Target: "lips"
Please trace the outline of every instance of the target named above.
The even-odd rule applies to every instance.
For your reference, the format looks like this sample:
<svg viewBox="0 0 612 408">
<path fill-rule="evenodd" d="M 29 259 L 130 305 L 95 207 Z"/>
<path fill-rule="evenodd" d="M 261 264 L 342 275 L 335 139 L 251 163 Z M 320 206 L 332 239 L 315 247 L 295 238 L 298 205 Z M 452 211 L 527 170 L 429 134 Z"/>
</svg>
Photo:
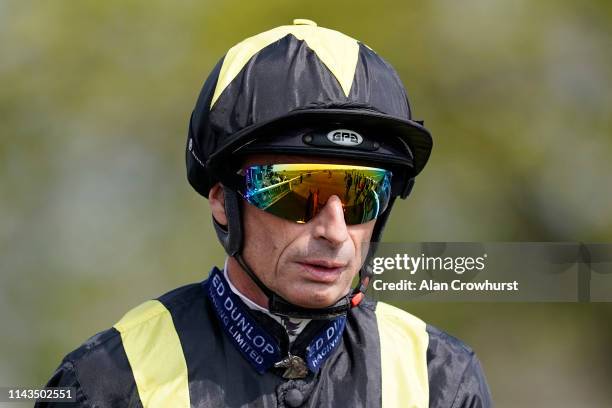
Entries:
<svg viewBox="0 0 612 408">
<path fill-rule="evenodd" d="M 304 261 L 296 262 L 308 273 L 310 280 L 322 283 L 331 283 L 337 280 L 348 264 L 334 261 L 320 260 L 308 260 Z"/>
</svg>

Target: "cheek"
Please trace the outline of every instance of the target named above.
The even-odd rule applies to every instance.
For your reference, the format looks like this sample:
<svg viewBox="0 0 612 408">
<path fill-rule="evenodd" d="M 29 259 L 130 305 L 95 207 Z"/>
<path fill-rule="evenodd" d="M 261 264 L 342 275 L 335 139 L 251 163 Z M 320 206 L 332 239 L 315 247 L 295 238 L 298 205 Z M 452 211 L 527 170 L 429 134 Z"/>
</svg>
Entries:
<svg viewBox="0 0 612 408">
<path fill-rule="evenodd" d="M 245 205 L 244 216 L 244 248 L 245 254 L 249 255 L 250 261 L 260 263 L 274 257 L 273 254 L 279 249 L 274 239 L 276 238 L 269 224 L 256 214 L 252 214 L 252 210 L 249 205 Z M 264 253 L 269 256 L 261 256 Z"/>
<path fill-rule="evenodd" d="M 244 204 L 243 212 L 244 216 L 244 254 L 252 264 L 251 266 L 256 269 L 260 274 L 271 275 L 276 272 L 278 261 L 291 239 L 291 230 L 290 226 L 286 225 L 288 222 L 251 206 L 247 204 Z"/>
<path fill-rule="evenodd" d="M 373 220 L 367 223 L 349 226 L 349 234 L 355 248 L 355 255 L 361 263 L 365 259 L 376 220 Z"/>
</svg>

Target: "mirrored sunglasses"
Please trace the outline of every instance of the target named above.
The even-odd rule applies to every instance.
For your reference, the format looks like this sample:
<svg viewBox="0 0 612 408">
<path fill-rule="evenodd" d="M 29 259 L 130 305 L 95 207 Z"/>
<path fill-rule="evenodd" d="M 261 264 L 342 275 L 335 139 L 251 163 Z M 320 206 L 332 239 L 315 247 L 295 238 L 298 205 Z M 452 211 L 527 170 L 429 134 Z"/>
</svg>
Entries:
<svg viewBox="0 0 612 408">
<path fill-rule="evenodd" d="M 237 173 L 243 177 L 238 191 L 244 200 L 262 210 L 287 220 L 299 223 L 306 223 L 317 215 L 323 208 L 330 197 L 334 195 L 340 199 L 343 208 L 345 223 L 349 225 L 365 223 L 375 219 L 387 208 L 391 194 L 391 171 L 378 168 L 349 165 L 293 163 L 288 164 L 253 165 L 244 168 Z"/>
</svg>

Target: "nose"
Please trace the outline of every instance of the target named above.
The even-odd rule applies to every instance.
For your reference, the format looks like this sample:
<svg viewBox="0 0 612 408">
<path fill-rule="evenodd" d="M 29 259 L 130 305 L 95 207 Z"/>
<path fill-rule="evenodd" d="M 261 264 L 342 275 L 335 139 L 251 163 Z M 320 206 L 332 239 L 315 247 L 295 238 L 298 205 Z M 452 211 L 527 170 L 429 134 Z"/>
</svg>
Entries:
<svg viewBox="0 0 612 408">
<path fill-rule="evenodd" d="M 338 246 L 348 239 L 348 229 L 344 217 L 344 213 L 341 200 L 338 196 L 334 195 L 329 198 L 324 206 L 311 221 L 314 229 L 315 238 L 324 239 L 334 246 Z"/>
</svg>

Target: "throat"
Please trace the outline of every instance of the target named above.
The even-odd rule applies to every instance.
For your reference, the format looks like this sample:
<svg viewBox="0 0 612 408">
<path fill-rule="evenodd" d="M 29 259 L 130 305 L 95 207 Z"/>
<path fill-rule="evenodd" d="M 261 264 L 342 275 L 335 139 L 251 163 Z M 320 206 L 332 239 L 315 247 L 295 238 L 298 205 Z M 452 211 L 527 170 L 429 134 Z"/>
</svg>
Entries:
<svg viewBox="0 0 612 408">
<path fill-rule="evenodd" d="M 229 285 L 230 289 L 243 301 L 248 308 L 264 313 L 279 323 L 283 327 L 285 328 L 289 341 L 290 347 L 296 339 L 308 324 L 312 320 L 310 319 L 290 318 L 273 314 L 266 308 L 261 306 L 242 293 L 238 288 L 234 286 L 228 274 L 227 259 L 223 270 L 224 276 Z"/>
</svg>

